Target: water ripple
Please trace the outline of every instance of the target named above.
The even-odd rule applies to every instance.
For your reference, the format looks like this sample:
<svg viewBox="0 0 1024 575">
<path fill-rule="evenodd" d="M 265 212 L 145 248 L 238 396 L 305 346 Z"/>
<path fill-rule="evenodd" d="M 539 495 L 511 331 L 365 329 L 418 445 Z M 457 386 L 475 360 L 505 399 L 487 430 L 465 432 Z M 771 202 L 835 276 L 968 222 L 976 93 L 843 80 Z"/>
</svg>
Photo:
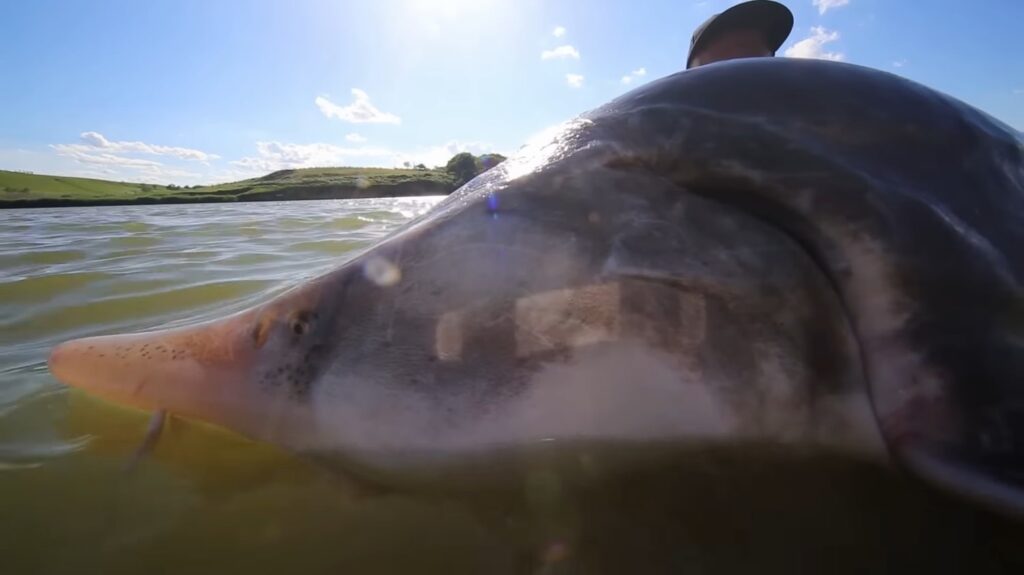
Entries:
<svg viewBox="0 0 1024 575">
<path fill-rule="evenodd" d="M 66 416 L 65 390 L 46 372 L 46 357 L 53 344 L 75 337 L 180 324 L 242 310 L 302 280 L 323 272 L 343 262 L 347 256 L 396 229 L 400 224 L 432 207 L 440 197 L 259 203 L 6 210 L 0 216 L 0 315 L 0 473 L 36 467 L 80 451 L 86 443 L 80 436 L 62 437 L 60 423 Z"/>
</svg>

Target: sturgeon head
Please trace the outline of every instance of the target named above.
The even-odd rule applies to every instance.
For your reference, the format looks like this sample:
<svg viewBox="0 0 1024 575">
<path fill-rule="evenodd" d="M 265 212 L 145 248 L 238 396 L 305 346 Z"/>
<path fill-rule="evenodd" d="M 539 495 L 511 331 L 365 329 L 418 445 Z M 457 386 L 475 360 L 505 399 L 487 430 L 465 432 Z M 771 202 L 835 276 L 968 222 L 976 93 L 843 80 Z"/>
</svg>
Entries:
<svg viewBox="0 0 1024 575">
<path fill-rule="evenodd" d="M 399 468 L 412 461 L 447 461 L 498 448 L 578 441 L 713 443 L 768 442 L 888 456 L 930 481 L 1003 508 L 1022 509 L 1024 442 L 1024 164 L 1021 143 L 1014 131 L 958 101 L 893 75 L 842 63 L 757 58 L 706 66 L 656 81 L 554 130 L 455 193 L 425 215 L 331 272 L 257 307 L 216 322 L 173 330 L 82 339 L 59 345 L 49 363 L 57 379 L 121 403 L 203 419 L 301 452 L 337 454 L 363 466 Z"/>
</svg>

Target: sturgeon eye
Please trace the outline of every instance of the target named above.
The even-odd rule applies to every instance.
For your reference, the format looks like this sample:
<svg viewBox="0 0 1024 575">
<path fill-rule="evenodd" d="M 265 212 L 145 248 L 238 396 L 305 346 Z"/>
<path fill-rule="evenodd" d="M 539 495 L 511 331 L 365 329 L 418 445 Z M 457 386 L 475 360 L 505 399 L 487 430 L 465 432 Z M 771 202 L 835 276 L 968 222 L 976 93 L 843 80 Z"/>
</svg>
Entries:
<svg viewBox="0 0 1024 575">
<path fill-rule="evenodd" d="M 290 321 L 290 329 L 294 335 L 301 336 L 309 332 L 311 323 L 315 318 L 315 314 L 308 311 L 302 311 L 295 314 Z"/>
</svg>

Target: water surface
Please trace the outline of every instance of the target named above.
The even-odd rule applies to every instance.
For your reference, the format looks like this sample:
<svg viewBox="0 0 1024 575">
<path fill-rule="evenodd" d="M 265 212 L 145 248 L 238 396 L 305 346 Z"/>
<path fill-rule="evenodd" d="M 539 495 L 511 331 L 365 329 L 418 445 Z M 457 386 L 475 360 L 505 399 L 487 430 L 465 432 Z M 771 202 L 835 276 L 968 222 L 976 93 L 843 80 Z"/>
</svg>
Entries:
<svg viewBox="0 0 1024 575">
<path fill-rule="evenodd" d="M 636 464 L 623 470 L 585 448 L 524 464 L 522 475 L 500 489 L 475 491 L 471 475 L 460 493 L 416 492 L 369 484 L 207 425 L 174 419 L 152 455 L 132 467 L 132 453 L 143 439 L 148 415 L 94 400 L 60 385 L 45 371 L 45 356 L 54 344 L 73 337 L 151 328 L 239 310 L 329 269 L 436 203 L 440 198 L 12 210 L 0 214 L 0 573 L 490 573 L 1011 572 L 1022 565 L 1019 530 L 895 475 L 860 463 L 783 453 L 753 446 L 734 452 L 652 450 L 629 455 Z"/>
</svg>

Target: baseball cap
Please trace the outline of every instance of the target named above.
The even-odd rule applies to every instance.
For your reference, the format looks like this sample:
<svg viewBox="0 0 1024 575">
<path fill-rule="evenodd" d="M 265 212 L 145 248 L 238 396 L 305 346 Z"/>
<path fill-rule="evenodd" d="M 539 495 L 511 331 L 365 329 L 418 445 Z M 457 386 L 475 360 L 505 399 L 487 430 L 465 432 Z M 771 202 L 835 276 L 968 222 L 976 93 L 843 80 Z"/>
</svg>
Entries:
<svg viewBox="0 0 1024 575">
<path fill-rule="evenodd" d="M 769 0 L 750 0 L 736 5 L 708 19 L 694 31 L 687 60 L 687 68 L 691 67 L 693 56 L 705 44 L 721 33 L 731 29 L 752 29 L 762 33 L 768 46 L 774 54 L 790 34 L 793 26 L 793 16 L 789 9 L 781 3 Z"/>
</svg>

